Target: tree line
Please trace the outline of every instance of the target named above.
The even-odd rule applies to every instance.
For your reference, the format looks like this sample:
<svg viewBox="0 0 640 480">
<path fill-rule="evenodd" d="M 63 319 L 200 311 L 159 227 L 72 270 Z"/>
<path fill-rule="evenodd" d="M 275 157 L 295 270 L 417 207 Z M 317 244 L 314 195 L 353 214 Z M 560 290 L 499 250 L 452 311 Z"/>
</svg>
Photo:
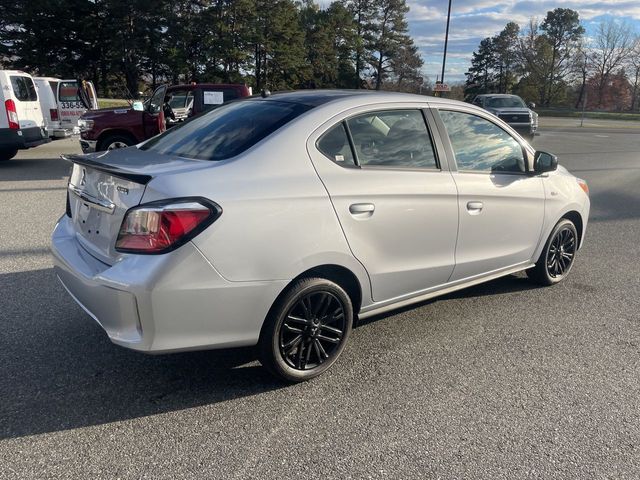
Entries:
<svg viewBox="0 0 640 480">
<path fill-rule="evenodd" d="M 198 82 L 247 83 L 257 89 L 330 88 L 390 88 L 409 91 L 416 90 L 422 82 L 419 72 L 423 62 L 408 32 L 406 0 L 336 0 L 322 10 L 313 0 L 120 0 L 14 0 L 0 3 L 0 67 L 18 68 L 34 74 L 91 79 L 97 87 L 101 96 L 119 96 L 126 92 L 134 97 L 143 84 Z"/>
<path fill-rule="evenodd" d="M 465 95 L 468 99 L 480 93 L 515 93 L 544 107 L 557 106 L 623 111 L 636 111 L 640 106 L 640 38 L 627 23 L 609 19 L 601 22 L 592 38 L 587 39 L 577 11 L 569 9 L 557 8 L 548 12 L 542 22 L 532 18 L 523 30 L 516 22 L 509 22 L 497 35 L 483 39 L 472 57 L 471 66 L 466 74 Z"/>
</svg>

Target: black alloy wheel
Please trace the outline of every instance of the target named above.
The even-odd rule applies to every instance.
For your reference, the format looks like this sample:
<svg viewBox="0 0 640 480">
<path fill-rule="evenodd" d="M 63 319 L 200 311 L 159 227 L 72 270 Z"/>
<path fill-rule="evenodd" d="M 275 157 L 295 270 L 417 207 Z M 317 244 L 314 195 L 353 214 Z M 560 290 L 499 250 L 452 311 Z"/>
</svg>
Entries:
<svg viewBox="0 0 640 480">
<path fill-rule="evenodd" d="M 575 229 L 570 228 L 567 226 L 556 233 L 551 242 L 548 249 L 546 262 L 548 274 L 553 278 L 557 278 L 562 276 L 569 271 L 575 256 L 577 241 L 575 233 Z"/>
<path fill-rule="evenodd" d="M 264 366 L 275 375 L 290 382 L 298 382 L 307 380 L 319 375 L 328 369 L 337 359 L 344 349 L 353 324 L 353 306 L 347 293 L 337 284 L 329 280 L 320 278 L 304 278 L 295 282 L 276 305 L 272 309 L 263 327 L 259 341 L 260 359 Z"/>
<path fill-rule="evenodd" d="M 346 325 L 343 306 L 338 298 L 330 292 L 321 290 L 309 293 L 301 297 L 292 307 L 282 323 L 279 333 L 279 340 L 280 354 L 289 366 L 298 370 L 308 370 L 318 367 L 333 355 L 342 342 L 345 333 Z"/>
<path fill-rule="evenodd" d="M 575 225 L 569 219 L 561 219 L 556 225 L 551 233 L 539 258 L 534 267 L 526 271 L 529 278 L 542 285 L 552 285 L 561 281 L 567 276 L 574 263 L 577 252 L 579 239 Z"/>
</svg>

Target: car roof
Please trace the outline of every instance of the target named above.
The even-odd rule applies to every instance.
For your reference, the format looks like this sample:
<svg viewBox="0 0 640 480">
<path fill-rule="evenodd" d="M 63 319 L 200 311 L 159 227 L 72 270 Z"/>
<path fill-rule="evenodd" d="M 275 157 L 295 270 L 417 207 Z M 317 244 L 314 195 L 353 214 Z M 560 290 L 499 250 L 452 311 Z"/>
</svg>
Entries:
<svg viewBox="0 0 640 480">
<path fill-rule="evenodd" d="M 314 107 L 342 100 L 366 99 L 369 103 L 402 102 L 421 102 L 436 101 L 440 103 L 462 104 L 459 101 L 422 95 L 388 91 L 368 90 L 363 89 L 359 90 L 335 89 L 337 90 L 301 90 L 281 92 L 275 92 L 266 97 L 265 100 L 283 101 L 302 104 Z M 261 98 L 261 95 L 256 95 L 252 98 Z"/>
<path fill-rule="evenodd" d="M 479 94 L 478 97 L 516 97 L 521 98 L 517 95 L 513 94 Z"/>
<path fill-rule="evenodd" d="M 192 90 L 200 88 L 231 88 L 235 89 L 240 88 L 244 88 L 247 86 L 244 84 L 225 84 L 203 83 L 198 83 L 194 84 L 186 84 L 170 85 L 167 87 L 168 91 L 177 90 Z"/>
</svg>

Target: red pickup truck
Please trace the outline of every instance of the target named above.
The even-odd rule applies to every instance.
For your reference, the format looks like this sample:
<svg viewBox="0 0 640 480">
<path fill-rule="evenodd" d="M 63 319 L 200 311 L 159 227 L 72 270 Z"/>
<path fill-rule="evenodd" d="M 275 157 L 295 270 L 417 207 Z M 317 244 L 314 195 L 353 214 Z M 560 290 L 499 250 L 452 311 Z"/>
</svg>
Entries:
<svg viewBox="0 0 640 480">
<path fill-rule="evenodd" d="M 171 97 L 169 103 L 176 118 L 168 120 L 168 125 L 181 122 L 187 118 L 205 111 L 227 101 L 251 95 L 251 91 L 246 85 L 236 84 L 202 84 L 176 85 L 172 86 L 162 85 L 156 89 L 150 99 L 143 103 L 137 102 L 130 108 L 108 108 L 88 111 L 82 115 L 78 123 L 81 131 L 80 144 L 84 153 L 121 148 L 137 144 L 166 130 L 166 125 L 163 110 L 165 96 Z"/>
</svg>

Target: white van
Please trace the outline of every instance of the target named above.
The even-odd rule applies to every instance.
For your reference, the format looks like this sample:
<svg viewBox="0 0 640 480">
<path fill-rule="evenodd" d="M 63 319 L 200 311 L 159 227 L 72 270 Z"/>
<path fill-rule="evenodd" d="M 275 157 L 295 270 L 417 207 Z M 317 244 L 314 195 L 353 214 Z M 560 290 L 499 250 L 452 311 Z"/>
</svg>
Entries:
<svg viewBox="0 0 640 480">
<path fill-rule="evenodd" d="M 28 74 L 20 71 L 10 70 L 0 70 L 0 161 L 8 160 L 14 157 L 19 149 L 31 148 L 50 141 L 45 126 L 36 88 L 32 77 Z"/>
<path fill-rule="evenodd" d="M 81 99 L 78 93 L 78 82 L 74 80 L 63 80 L 52 77 L 33 77 L 35 82 L 45 123 L 50 136 L 56 138 L 63 138 L 79 132 L 78 121 L 81 115 L 89 109 L 98 109 L 96 92 L 92 82 L 85 82 L 85 99 Z"/>
</svg>

